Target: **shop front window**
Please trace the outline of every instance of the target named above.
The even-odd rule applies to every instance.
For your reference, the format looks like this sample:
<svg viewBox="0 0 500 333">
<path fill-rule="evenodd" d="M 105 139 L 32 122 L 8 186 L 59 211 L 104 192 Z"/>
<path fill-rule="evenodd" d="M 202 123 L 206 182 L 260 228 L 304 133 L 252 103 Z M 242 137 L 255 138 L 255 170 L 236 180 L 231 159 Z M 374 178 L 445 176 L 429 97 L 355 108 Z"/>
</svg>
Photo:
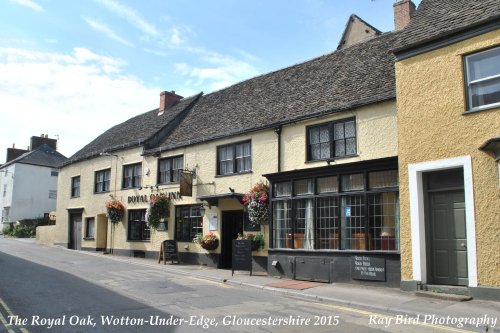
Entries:
<svg viewBox="0 0 500 333">
<path fill-rule="evenodd" d="M 399 204 L 397 182 L 397 169 L 387 171 L 365 172 L 350 174 L 343 174 L 273 183 L 273 248 L 321 250 L 389 251 L 399 251 Z"/>
</svg>

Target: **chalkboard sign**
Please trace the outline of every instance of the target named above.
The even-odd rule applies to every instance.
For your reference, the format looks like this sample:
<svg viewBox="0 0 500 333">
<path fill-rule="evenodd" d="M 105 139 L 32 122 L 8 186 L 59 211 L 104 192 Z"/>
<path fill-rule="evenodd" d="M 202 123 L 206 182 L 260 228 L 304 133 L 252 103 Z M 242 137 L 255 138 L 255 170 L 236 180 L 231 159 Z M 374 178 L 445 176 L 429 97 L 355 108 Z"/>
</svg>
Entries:
<svg viewBox="0 0 500 333">
<path fill-rule="evenodd" d="M 166 264 L 167 259 L 171 260 L 173 265 L 175 259 L 176 260 L 178 264 L 179 262 L 177 248 L 177 242 L 174 240 L 166 240 L 161 243 L 160 254 L 159 252 L 158 263 L 160 263 L 162 259 L 164 264 Z"/>
<path fill-rule="evenodd" d="M 377 257 L 362 255 L 356 255 L 351 257 L 351 275 L 352 279 L 366 280 L 381 281 L 386 281 L 386 267 L 385 258 L 381 257 Z"/>
<path fill-rule="evenodd" d="M 232 276 L 235 270 L 245 270 L 250 271 L 250 275 L 252 275 L 252 265 L 251 244 L 251 240 L 232 240 Z"/>
</svg>

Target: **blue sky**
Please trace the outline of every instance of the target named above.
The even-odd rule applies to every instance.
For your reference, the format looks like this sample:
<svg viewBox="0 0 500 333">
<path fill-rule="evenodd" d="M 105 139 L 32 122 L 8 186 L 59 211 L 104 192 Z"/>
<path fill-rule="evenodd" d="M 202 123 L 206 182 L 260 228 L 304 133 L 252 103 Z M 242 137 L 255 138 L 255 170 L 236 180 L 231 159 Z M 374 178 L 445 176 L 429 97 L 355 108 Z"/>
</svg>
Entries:
<svg viewBox="0 0 500 333">
<path fill-rule="evenodd" d="M 17 148 L 26 148 L 32 135 L 47 134 L 52 138 L 58 137 L 60 151 L 69 157 L 105 130 L 133 116 L 158 107 L 160 91 L 173 90 L 186 97 L 201 91 L 208 93 L 252 77 L 314 58 L 335 51 L 349 15 L 354 13 L 381 31 L 393 30 L 393 0 L 256 0 L 248 1 L 226 0 L 148 0 L 142 1 L 120 0 L 0 0 L 0 163 L 5 162 L 5 149 L 15 143 Z"/>
</svg>

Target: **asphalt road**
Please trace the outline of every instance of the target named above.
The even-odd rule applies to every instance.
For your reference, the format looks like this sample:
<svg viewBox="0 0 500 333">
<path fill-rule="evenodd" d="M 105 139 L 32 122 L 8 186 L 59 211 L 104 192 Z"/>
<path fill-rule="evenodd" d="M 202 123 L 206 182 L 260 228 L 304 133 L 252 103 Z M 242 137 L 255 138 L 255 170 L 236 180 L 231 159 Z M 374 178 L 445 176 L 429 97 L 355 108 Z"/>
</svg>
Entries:
<svg viewBox="0 0 500 333">
<path fill-rule="evenodd" d="M 38 246 L 32 243 L 0 238 L 0 332 L 221 332 L 423 332 L 444 331 L 439 328 L 420 325 L 385 325 L 381 322 L 375 323 L 372 313 L 358 309 L 300 299 L 246 287 L 238 287 L 184 275 L 180 276 L 164 270 L 161 265 L 156 266 L 146 265 L 56 248 Z M 382 320 L 389 317 L 378 317 Z"/>
</svg>

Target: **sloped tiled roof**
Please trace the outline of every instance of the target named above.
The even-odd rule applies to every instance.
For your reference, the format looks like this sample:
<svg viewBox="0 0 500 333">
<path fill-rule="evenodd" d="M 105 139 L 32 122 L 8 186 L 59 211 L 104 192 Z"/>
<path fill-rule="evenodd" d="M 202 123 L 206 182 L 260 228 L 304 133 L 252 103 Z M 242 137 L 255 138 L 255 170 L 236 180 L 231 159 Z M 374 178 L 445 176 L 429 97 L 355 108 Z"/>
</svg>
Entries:
<svg viewBox="0 0 500 333">
<path fill-rule="evenodd" d="M 322 115 L 395 98 L 395 86 L 394 57 L 389 50 L 398 33 L 391 32 L 300 64 L 247 80 L 224 89 L 202 96 L 179 126 L 161 143 L 159 148 L 148 152 L 175 148 L 265 128 L 271 128 L 278 125 Z"/>
<path fill-rule="evenodd" d="M 449 37 L 457 33 L 468 30 L 476 26 L 500 19 L 500 0 L 422 0 L 416 12 L 415 16 L 411 19 L 410 23 L 401 33 L 392 48 L 396 53 L 404 50 Z"/>
<path fill-rule="evenodd" d="M 73 155 L 63 164 L 66 165 L 84 159 L 93 157 L 105 152 L 140 146 L 146 143 L 155 135 L 161 131 L 191 106 L 196 101 L 200 94 L 191 97 L 182 99 L 177 103 L 167 109 L 162 115 L 158 115 L 158 109 L 141 114 L 113 127 L 106 131 Z"/>
<path fill-rule="evenodd" d="M 65 156 L 46 144 L 43 144 L 33 150 L 29 151 L 1 166 L 0 167 L 1 168 L 17 163 L 33 165 L 56 168 L 68 159 Z"/>
</svg>

